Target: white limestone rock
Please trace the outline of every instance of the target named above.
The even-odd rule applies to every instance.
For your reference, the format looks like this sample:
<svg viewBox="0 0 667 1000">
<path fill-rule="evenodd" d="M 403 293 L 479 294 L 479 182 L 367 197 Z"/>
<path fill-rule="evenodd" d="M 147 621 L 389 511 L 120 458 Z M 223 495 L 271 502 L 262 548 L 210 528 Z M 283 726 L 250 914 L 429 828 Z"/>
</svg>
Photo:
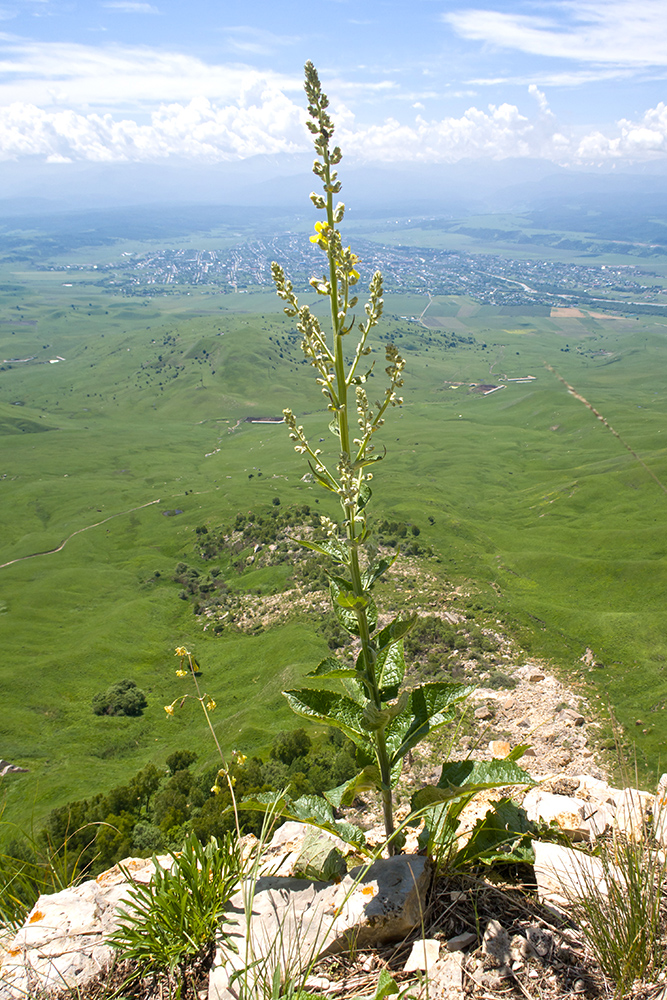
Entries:
<svg viewBox="0 0 667 1000">
<path fill-rule="evenodd" d="M 382 943 L 401 940 L 418 926 L 424 912 L 426 894 L 432 877 L 432 869 L 428 859 L 418 856 L 397 856 L 354 869 L 338 884 L 271 876 L 260 877 L 254 886 L 246 884 L 230 901 L 209 982 L 209 1000 L 228 1000 L 238 997 L 243 984 L 233 981 L 233 973 L 240 968 L 252 967 L 256 976 L 269 985 L 275 969 L 279 964 L 284 974 L 299 975 L 318 955 L 331 954 L 350 948 L 372 948 Z"/>
<path fill-rule="evenodd" d="M 23 926 L 6 948 L 0 969 L 0 1000 L 22 1000 L 40 991 L 75 990 L 105 972 L 111 964 L 115 952 L 104 941 L 117 924 L 117 908 L 126 896 L 129 886 L 119 867 L 115 867 L 97 878 L 51 895 L 41 895 Z M 128 859 L 123 863 L 137 881 L 148 881 L 154 869 L 151 859 Z"/>
</svg>

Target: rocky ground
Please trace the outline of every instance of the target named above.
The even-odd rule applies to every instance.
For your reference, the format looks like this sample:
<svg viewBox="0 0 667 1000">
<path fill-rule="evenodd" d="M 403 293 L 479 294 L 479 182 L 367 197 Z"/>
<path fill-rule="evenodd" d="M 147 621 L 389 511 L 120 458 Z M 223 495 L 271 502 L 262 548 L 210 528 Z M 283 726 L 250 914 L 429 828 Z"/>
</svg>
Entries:
<svg viewBox="0 0 667 1000">
<path fill-rule="evenodd" d="M 501 875 L 486 871 L 439 874 L 429 892 L 419 928 L 401 943 L 361 949 L 323 959 L 313 969 L 306 988 L 312 993 L 335 1000 L 373 996 L 382 969 L 388 970 L 402 991 L 421 1000 L 525 998 L 529 1000 L 562 1000 L 566 997 L 667 1000 L 663 982 L 638 984 L 620 995 L 602 973 L 586 941 L 585 932 L 563 908 L 547 901 L 536 891 L 535 872 L 517 866 Z M 434 736 L 412 752 L 397 792 L 397 818 L 406 816 L 412 791 L 425 784 L 437 783 L 443 760 L 470 756 L 479 759 L 503 758 L 518 744 L 529 745 L 521 762 L 544 791 L 589 802 L 593 792 L 608 796 L 609 767 L 599 749 L 600 721 L 596 706 L 587 702 L 580 687 L 568 687 L 546 664 L 528 656 L 495 624 L 474 625 L 488 638 L 488 649 L 467 658 L 456 649 L 448 653 L 443 665 L 457 679 L 478 684 L 454 732 Z M 408 608 L 449 623 L 465 632 L 469 624 L 465 589 L 443 591 L 441 582 L 424 561 L 406 560 L 392 574 L 395 607 Z M 252 630 L 269 627 L 288 614 L 326 610 L 326 594 L 296 591 L 288 602 L 284 596 L 249 599 L 237 617 L 236 628 Z M 98 1000 L 113 996 L 152 1000 L 173 995 L 166 980 L 121 985 L 126 971 L 119 969 L 103 983 L 77 989 L 77 997 Z M 383 839 L 379 813 L 371 798 L 346 816 L 364 828 L 370 841 Z M 482 797 L 464 819 L 468 830 L 500 792 Z M 191 995 L 202 1000 L 209 995 L 205 974 L 200 971 Z M 406 680 L 415 684 L 427 660 L 418 658 Z M 581 668 L 593 669 L 594 653 L 582 649 Z M 413 837 L 406 849 L 417 850 Z M 203 617 L 204 628 L 213 620 Z"/>
</svg>

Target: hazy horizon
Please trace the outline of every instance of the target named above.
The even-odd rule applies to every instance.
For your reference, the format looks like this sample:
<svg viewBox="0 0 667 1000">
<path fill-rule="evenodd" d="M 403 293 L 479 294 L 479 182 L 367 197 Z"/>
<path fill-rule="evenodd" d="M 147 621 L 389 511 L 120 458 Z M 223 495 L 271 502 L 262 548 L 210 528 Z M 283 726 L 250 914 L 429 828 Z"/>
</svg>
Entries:
<svg viewBox="0 0 667 1000">
<path fill-rule="evenodd" d="M 408 9 L 394 0 L 353 7 L 347 0 L 314 9 L 294 0 L 275 8 L 262 0 L 250 0 L 233 19 L 206 0 L 196 0 L 185 9 L 173 0 L 107 0 L 92 4 L 54 0 L 5 0 L 0 6 L 0 201 L 32 197 L 90 206 L 168 199 L 257 204 L 290 203 L 311 159 L 302 88 L 302 65 L 309 57 L 316 63 L 331 104 L 351 183 L 373 195 L 372 171 L 379 169 L 379 193 L 386 198 L 412 185 L 409 201 L 448 200 L 432 183 L 436 167 L 456 198 L 473 198 L 505 187 L 553 177 L 602 178 L 615 173 L 645 177 L 648 190 L 659 190 L 667 163 L 667 107 L 664 102 L 667 59 L 667 10 L 661 0 L 524 3 L 519 0 L 491 0 L 489 4 L 416 2 Z"/>
</svg>

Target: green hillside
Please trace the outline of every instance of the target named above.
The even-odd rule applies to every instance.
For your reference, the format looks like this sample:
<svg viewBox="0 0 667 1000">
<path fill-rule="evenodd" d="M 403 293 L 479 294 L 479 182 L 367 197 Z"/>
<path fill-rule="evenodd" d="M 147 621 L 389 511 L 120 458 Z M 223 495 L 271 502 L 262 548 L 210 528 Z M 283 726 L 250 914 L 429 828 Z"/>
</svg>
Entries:
<svg viewBox="0 0 667 1000">
<path fill-rule="evenodd" d="M 228 524 L 238 512 L 272 504 L 314 503 L 317 496 L 281 425 L 246 423 L 246 417 L 276 417 L 289 404 L 314 439 L 328 437 L 320 397 L 301 355 L 293 322 L 280 314 L 269 294 L 217 295 L 193 287 L 188 294 L 129 300 L 61 272 L 17 272 L 7 267 L 0 293 L 0 497 L 0 605 L 2 729 L 0 756 L 29 770 L 3 779 L 4 819 L 30 826 L 58 803 L 112 787 L 146 764 L 184 746 L 198 750 L 202 763 L 213 758 L 193 704 L 168 720 L 162 708 L 180 694 L 173 647 L 187 644 L 203 664 L 202 684 L 218 703 L 216 722 L 224 749 L 261 750 L 293 719 L 280 696 L 327 648 L 315 621 L 300 617 L 252 635 L 207 629 L 172 580 L 177 562 L 206 566 L 195 554 L 196 527 Z M 388 295 L 381 337 L 393 339 L 408 359 L 404 406 L 388 419 L 383 440 L 388 454 L 376 473 L 377 514 L 415 522 L 442 560 L 433 569 L 447 582 L 465 588 L 481 619 L 502 620 L 534 655 L 548 655 L 565 671 L 582 673 L 580 658 L 589 646 L 604 666 L 584 675 L 638 741 L 639 758 L 654 772 L 664 764 L 667 647 L 665 493 L 620 442 L 543 367 L 547 361 L 603 414 L 663 483 L 667 483 L 666 402 L 658 377 L 665 359 L 665 326 L 657 319 L 513 315 L 460 297 L 434 299 L 421 324 L 400 318 L 421 313 L 429 299 Z M 91 711 L 92 696 L 127 676 L 148 694 L 148 709 L 140 718 L 97 717 Z M 267 594 L 284 586 L 286 569 L 275 567 L 248 576 L 244 585 Z M 487 394 L 471 389 L 471 383 L 503 387 Z"/>
</svg>

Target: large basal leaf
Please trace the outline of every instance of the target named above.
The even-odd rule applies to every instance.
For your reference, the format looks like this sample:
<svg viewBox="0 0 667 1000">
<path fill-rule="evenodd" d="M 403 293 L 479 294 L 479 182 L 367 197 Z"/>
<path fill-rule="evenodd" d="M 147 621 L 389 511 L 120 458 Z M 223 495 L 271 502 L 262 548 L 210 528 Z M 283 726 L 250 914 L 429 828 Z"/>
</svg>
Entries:
<svg viewBox="0 0 667 1000">
<path fill-rule="evenodd" d="M 530 774 L 513 761 L 508 759 L 485 761 L 477 761 L 469 760 L 447 762 L 443 765 L 437 788 L 445 789 L 475 785 L 479 790 L 514 785 L 535 785 L 536 781 L 532 778 Z"/>
<path fill-rule="evenodd" d="M 415 813 L 441 806 L 446 806 L 449 820 L 453 822 L 460 814 L 465 807 L 479 792 L 514 785 L 532 785 L 537 784 L 529 774 L 512 761 L 505 760 L 479 761 L 466 760 L 446 763 L 442 769 L 441 777 L 437 786 L 427 786 L 415 792 L 411 801 L 411 811 Z"/>
<path fill-rule="evenodd" d="M 416 791 L 411 798 L 411 813 L 420 813 L 429 808 L 436 808 L 450 803 L 464 795 L 472 796 L 483 789 L 472 785 L 461 788 L 440 789 L 436 786 L 426 786 Z M 416 817 L 410 825 L 416 825 L 421 817 Z"/>
<path fill-rule="evenodd" d="M 385 730 L 385 736 L 393 765 L 431 731 L 451 720 L 454 716 L 454 706 L 473 692 L 474 686 L 451 683 L 435 683 L 423 685 L 411 692 L 408 706 L 404 713 L 396 718 Z"/>
<path fill-rule="evenodd" d="M 353 677 L 357 674 L 354 668 L 344 666 L 342 662 L 334 657 L 327 657 L 319 663 L 315 670 L 308 672 L 307 677 L 327 677 L 332 678 Z"/>
<path fill-rule="evenodd" d="M 534 830 L 534 826 L 528 818 L 525 810 L 508 799 L 504 798 L 495 803 L 487 812 L 484 818 L 478 819 L 464 847 L 457 853 L 452 862 L 455 866 L 473 864 L 479 861 L 490 865 L 496 861 L 533 864 L 536 858 L 531 843 L 531 834 Z"/>
<path fill-rule="evenodd" d="M 364 726 L 363 707 L 346 696 L 331 691 L 311 689 L 304 689 L 283 692 L 292 710 L 297 714 L 305 718 L 318 720 L 326 724 L 340 729 L 356 744 L 364 746 L 368 743 L 369 738 Z"/>
<path fill-rule="evenodd" d="M 348 843 L 367 853 L 365 837 L 359 828 L 343 821 L 334 820 L 332 807 L 323 799 L 316 796 L 303 796 L 296 800 L 281 792 L 262 793 L 242 799 L 237 805 L 240 810 L 268 812 L 285 819 L 310 824 L 333 834 Z"/>
<path fill-rule="evenodd" d="M 381 787 L 381 777 L 378 767 L 374 765 L 367 765 L 364 769 L 348 781 L 333 789 L 323 792 L 324 798 L 335 808 L 350 806 L 358 795 Z"/>
</svg>

